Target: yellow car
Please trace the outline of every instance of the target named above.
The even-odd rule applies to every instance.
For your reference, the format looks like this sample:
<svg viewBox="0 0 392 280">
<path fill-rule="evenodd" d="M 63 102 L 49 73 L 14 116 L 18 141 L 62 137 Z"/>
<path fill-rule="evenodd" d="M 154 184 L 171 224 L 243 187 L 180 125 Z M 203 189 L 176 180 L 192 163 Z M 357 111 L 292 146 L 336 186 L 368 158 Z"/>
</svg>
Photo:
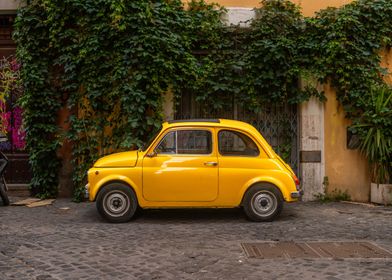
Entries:
<svg viewBox="0 0 392 280">
<path fill-rule="evenodd" d="M 263 137 L 253 126 L 239 121 L 220 119 L 212 120 L 177 120 L 164 123 L 160 131 L 145 148 L 135 151 L 117 153 L 100 158 L 88 172 L 88 183 L 86 187 L 86 195 L 90 201 L 95 201 L 99 213 L 110 222 L 125 222 L 131 219 L 138 208 L 222 208 L 243 207 L 245 213 L 251 221 L 271 221 L 280 214 L 284 201 L 289 202 L 297 201 L 301 195 L 299 181 L 292 170 L 273 150 Z"/>
</svg>

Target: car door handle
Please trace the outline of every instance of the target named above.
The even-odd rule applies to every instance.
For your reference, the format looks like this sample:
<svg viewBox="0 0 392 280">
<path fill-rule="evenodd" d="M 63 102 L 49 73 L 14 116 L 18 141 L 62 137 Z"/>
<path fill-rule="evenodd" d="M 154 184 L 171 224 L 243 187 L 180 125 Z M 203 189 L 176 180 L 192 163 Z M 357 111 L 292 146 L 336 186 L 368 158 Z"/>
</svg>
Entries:
<svg viewBox="0 0 392 280">
<path fill-rule="evenodd" d="M 219 164 L 216 162 L 205 162 L 204 165 L 207 166 L 216 166 Z"/>
</svg>

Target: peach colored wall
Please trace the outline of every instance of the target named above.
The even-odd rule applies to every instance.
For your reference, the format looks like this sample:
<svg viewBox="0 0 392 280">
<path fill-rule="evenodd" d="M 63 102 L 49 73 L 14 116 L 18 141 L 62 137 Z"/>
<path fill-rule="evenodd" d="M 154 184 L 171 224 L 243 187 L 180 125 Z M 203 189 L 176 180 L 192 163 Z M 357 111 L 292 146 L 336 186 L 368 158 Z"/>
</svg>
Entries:
<svg viewBox="0 0 392 280">
<path fill-rule="evenodd" d="M 348 3 L 352 2 L 352 0 L 292 0 L 293 3 L 300 5 L 305 16 L 313 16 L 315 12 L 328 7 L 338 7 Z M 243 7 L 250 8 L 259 7 L 261 1 L 259 0 L 208 0 L 205 2 L 212 3 L 217 3 L 223 6 L 228 7 Z"/>
<path fill-rule="evenodd" d="M 318 10 L 324 9 L 328 7 L 339 7 L 348 3 L 352 2 L 352 0 L 293 0 L 291 1 L 301 6 L 303 15 L 306 16 L 313 16 L 315 12 L 320 11 Z"/>
<path fill-rule="evenodd" d="M 387 52 L 387 50 L 383 50 L 381 53 L 381 59 L 382 57 L 381 63 L 381 67 L 387 68 L 388 70 L 388 76 L 387 74 L 384 78 L 385 81 L 391 85 L 392 85 L 392 51 L 390 48 Z"/>
<path fill-rule="evenodd" d="M 325 84 L 324 90 L 328 100 L 325 104 L 324 119 L 324 127 L 325 141 L 324 146 L 326 167 L 325 170 L 325 176 L 327 176 L 329 181 L 329 186 L 327 192 L 336 189 L 343 191 L 347 190 L 353 200 L 358 201 L 369 201 L 370 187 L 370 181 L 367 160 L 360 154 L 358 150 L 350 150 L 346 148 L 346 130 L 350 123 L 344 116 L 343 108 L 339 104 L 337 100 L 335 91 Z M 392 84 L 392 50 L 387 51 L 385 50 L 381 52 L 382 59 L 381 66 L 387 69 L 389 74 L 383 78 L 390 84 Z"/>
<path fill-rule="evenodd" d="M 325 8 L 330 6 L 333 7 L 338 7 L 347 3 L 351 2 L 353 0 L 293 0 L 291 1 L 302 6 L 303 8 L 303 14 L 306 16 L 313 16 L 314 12 Z M 248 8 L 259 7 L 261 0 L 206 0 L 207 3 L 217 3 L 223 6 L 228 7 L 246 7 Z M 19 0 L 0 0 L 0 10 L 14 10 L 20 5 L 21 1 Z M 182 1 L 185 2 L 189 2 L 186 0 Z"/>
<path fill-rule="evenodd" d="M 325 191 L 330 192 L 336 190 L 347 191 L 352 200 L 365 202 L 369 201 L 370 183 L 367 161 L 357 150 L 351 150 L 346 148 L 347 134 L 347 128 L 350 124 L 349 120 L 345 118 L 345 114 L 342 108 L 336 99 L 336 93 L 329 85 L 325 85 L 324 89 L 327 100 L 324 109 L 324 134 L 325 140 L 324 144 L 325 162 L 325 175 L 328 179 L 329 184 Z"/>
</svg>

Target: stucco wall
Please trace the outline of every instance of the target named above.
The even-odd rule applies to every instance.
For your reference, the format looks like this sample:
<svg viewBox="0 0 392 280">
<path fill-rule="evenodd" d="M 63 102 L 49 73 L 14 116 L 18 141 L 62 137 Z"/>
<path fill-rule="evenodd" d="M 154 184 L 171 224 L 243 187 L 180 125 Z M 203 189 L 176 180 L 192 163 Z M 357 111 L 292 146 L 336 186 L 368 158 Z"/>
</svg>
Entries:
<svg viewBox="0 0 392 280">
<path fill-rule="evenodd" d="M 347 128 L 350 124 L 349 120 L 345 118 L 345 114 L 342 108 L 336 99 L 336 93 L 329 85 L 325 85 L 324 90 L 328 100 L 325 104 L 324 111 L 324 133 L 325 141 L 324 145 L 325 161 L 325 175 L 328 179 L 329 184 L 326 189 L 328 193 L 336 189 L 343 192 L 347 191 L 353 201 L 369 201 L 370 183 L 367 161 L 357 150 L 351 150 L 347 148 Z"/>
<path fill-rule="evenodd" d="M 328 100 L 325 104 L 324 117 L 324 122 L 325 144 L 324 144 L 326 168 L 325 169 L 325 176 L 327 176 L 329 181 L 328 192 L 337 189 L 343 191 L 347 190 L 353 200 L 358 201 L 369 201 L 370 189 L 370 180 L 367 160 L 360 154 L 358 150 L 351 150 L 346 148 L 347 134 L 347 128 L 350 124 L 350 121 L 344 117 L 343 109 L 336 99 L 336 93 L 329 85 L 325 85 L 324 90 Z M 381 52 L 382 59 L 381 66 L 388 69 L 389 74 L 384 78 L 388 83 L 392 84 L 392 50 L 385 50 Z"/>
<path fill-rule="evenodd" d="M 4 14 L 5 13 L 8 11 L 15 11 L 19 5 L 20 1 L 16 0 L 0 0 L 0 12 Z"/>
<path fill-rule="evenodd" d="M 301 6 L 304 16 L 312 16 L 317 11 L 325 8 L 330 6 L 333 7 L 337 7 L 346 4 L 352 1 L 350 0 L 324 0 L 320 1 L 310 0 L 292 0 L 292 2 L 297 4 Z M 259 7 L 261 0 L 216 0 L 218 1 L 212 0 L 207 0 L 206 3 L 217 3 L 223 6 L 228 7 L 241 7 L 250 8 Z M 0 11 L 9 10 L 15 10 L 21 1 L 17 0 L 0 0 Z M 182 2 L 187 2 L 186 0 Z"/>
<path fill-rule="evenodd" d="M 173 101 L 174 95 L 173 93 L 170 89 L 168 92 L 163 95 L 163 105 L 162 103 L 163 111 L 163 120 L 166 121 L 174 119 L 174 113 L 175 115 L 174 108 L 174 99 Z"/>
<path fill-rule="evenodd" d="M 315 12 L 328 7 L 338 7 L 351 2 L 353 0 L 292 0 L 292 2 L 301 6 L 303 14 L 306 16 L 313 16 Z M 212 0 L 207 0 L 206 3 L 217 3 L 223 6 L 228 7 L 243 7 L 250 8 L 259 7 L 261 0 L 216 0 L 218 1 Z"/>
<path fill-rule="evenodd" d="M 383 50 L 381 53 L 382 60 L 381 61 L 381 66 L 387 69 L 389 74 L 384 77 L 384 80 L 391 85 L 392 85 L 392 50 L 390 49 L 388 50 Z"/>
</svg>

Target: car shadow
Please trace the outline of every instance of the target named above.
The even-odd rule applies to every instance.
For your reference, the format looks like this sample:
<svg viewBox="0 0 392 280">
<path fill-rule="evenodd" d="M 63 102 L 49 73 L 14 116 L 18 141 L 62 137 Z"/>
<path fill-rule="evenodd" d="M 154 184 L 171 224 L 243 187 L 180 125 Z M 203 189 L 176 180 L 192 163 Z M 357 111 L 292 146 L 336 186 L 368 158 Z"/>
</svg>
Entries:
<svg viewBox="0 0 392 280">
<path fill-rule="evenodd" d="M 139 211 L 136 216 L 133 220 L 142 223 L 157 222 L 161 222 L 165 221 L 170 222 L 192 223 L 197 222 L 214 222 L 212 223 L 221 222 L 248 222 L 241 208 L 233 208 L 231 209 L 146 209 Z"/>
<path fill-rule="evenodd" d="M 135 216 L 131 219 L 130 223 L 144 224 L 145 223 L 170 223 L 174 224 L 179 223 L 183 224 L 190 223 L 254 223 L 248 219 L 241 208 L 198 208 L 182 208 L 180 209 L 141 209 L 136 212 Z M 94 223 L 108 222 L 100 216 L 94 207 L 85 212 L 84 218 L 87 218 Z M 286 209 L 284 208 L 281 214 L 274 222 L 287 221 L 295 219 L 297 215 L 290 209 Z"/>
</svg>

